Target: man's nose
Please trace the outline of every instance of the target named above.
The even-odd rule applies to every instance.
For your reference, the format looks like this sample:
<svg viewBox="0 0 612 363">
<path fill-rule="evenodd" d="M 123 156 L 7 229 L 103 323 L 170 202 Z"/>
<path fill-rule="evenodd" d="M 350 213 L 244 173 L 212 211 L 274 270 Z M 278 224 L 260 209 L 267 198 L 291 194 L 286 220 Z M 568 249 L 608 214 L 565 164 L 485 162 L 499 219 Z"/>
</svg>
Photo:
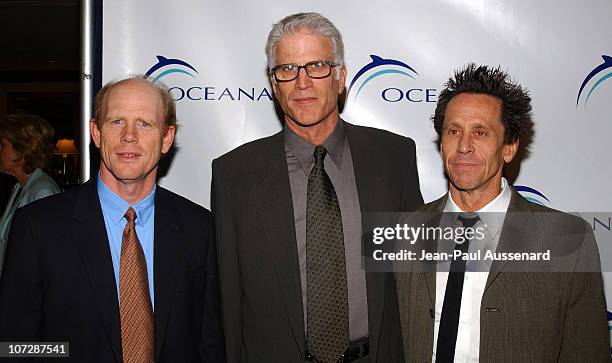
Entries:
<svg viewBox="0 0 612 363">
<path fill-rule="evenodd" d="M 298 71 L 298 75 L 296 79 L 296 88 L 299 89 L 306 89 L 312 86 L 312 80 L 308 75 L 305 68 L 300 68 Z"/>
<path fill-rule="evenodd" d="M 132 143 L 137 141 L 137 131 L 136 124 L 128 121 L 122 131 L 121 137 L 121 141 L 124 142 L 128 143 Z"/>
<path fill-rule="evenodd" d="M 458 149 L 459 152 L 463 154 L 469 153 L 473 151 L 473 142 L 471 133 L 463 132 L 459 140 Z"/>
</svg>

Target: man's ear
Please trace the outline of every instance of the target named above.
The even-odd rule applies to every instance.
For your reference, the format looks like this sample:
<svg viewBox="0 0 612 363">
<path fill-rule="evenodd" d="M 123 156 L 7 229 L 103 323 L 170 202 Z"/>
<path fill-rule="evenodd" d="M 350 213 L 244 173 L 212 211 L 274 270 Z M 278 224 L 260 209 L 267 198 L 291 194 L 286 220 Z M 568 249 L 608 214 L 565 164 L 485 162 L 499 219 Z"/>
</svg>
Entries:
<svg viewBox="0 0 612 363">
<path fill-rule="evenodd" d="M 163 135 L 162 142 L 162 154 L 163 154 L 167 153 L 170 149 L 173 143 L 175 136 L 176 130 L 176 126 L 172 125 L 168 126 L 167 126 L 165 134 Z"/>
<path fill-rule="evenodd" d="M 346 79 L 346 76 L 347 72 L 345 66 L 343 65 L 340 70 L 340 76 L 338 80 L 339 84 L 338 94 L 342 94 L 344 91 Z"/>
<path fill-rule="evenodd" d="M 89 125 L 90 127 L 90 132 L 92 140 L 93 140 L 96 147 L 100 148 L 100 131 L 97 124 L 96 120 L 92 118 Z"/>
<path fill-rule="evenodd" d="M 269 78 L 273 91 L 274 97 L 278 99 L 279 98 L 277 93 L 278 91 L 277 86 L 278 88 L 278 84 L 273 74 L 271 73 L 269 73 Z"/>
<path fill-rule="evenodd" d="M 516 140 L 516 141 L 510 144 L 504 145 L 503 160 L 504 158 L 505 163 L 510 163 L 514 158 L 518 150 L 519 144 L 519 140 Z"/>
</svg>

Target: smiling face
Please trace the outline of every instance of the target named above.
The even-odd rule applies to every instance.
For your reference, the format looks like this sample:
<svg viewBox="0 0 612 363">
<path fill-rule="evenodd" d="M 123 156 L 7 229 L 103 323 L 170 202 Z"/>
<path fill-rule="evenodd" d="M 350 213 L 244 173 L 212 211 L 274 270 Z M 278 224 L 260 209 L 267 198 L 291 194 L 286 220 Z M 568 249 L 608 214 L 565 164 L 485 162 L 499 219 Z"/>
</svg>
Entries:
<svg viewBox="0 0 612 363">
<path fill-rule="evenodd" d="M 339 79 L 336 79 L 336 69 L 332 69 L 330 76 L 322 79 L 311 79 L 302 68 L 296 80 L 285 82 L 277 82 L 273 79 L 271 80 L 275 96 L 284 112 L 284 118 L 288 127 L 297 131 L 314 127 L 332 130 L 338 119 L 338 96 L 343 92 L 346 75 L 346 69 L 342 66 Z M 283 36 L 276 45 L 275 54 L 276 65 L 285 64 L 293 64 L 302 65 L 310 62 L 320 60 L 334 62 L 332 45 L 328 38 L 306 30 L 300 31 Z"/>
<path fill-rule="evenodd" d="M 504 128 L 501 120 L 502 114 L 502 102 L 498 98 L 484 94 L 462 93 L 451 99 L 447 106 L 442 127 L 441 150 L 446 172 L 450 180 L 449 190 L 455 201 L 461 198 L 461 194 L 472 196 L 472 204 L 483 206 L 499 194 L 503 167 L 504 163 L 509 163 L 517 152 L 518 141 L 508 145 L 504 144 Z"/>
<path fill-rule="evenodd" d="M 115 191 L 121 190 L 122 185 L 138 185 L 150 191 L 155 182 L 158 163 L 162 153 L 168 152 L 174 139 L 175 127 L 171 126 L 165 127 L 163 102 L 157 89 L 146 81 L 136 80 L 131 80 L 115 86 L 107 95 L 105 102 L 106 108 L 100 129 L 94 119 L 90 123 L 90 131 L 95 144 L 100 150 L 101 157 L 100 176 L 106 185 Z"/>
</svg>

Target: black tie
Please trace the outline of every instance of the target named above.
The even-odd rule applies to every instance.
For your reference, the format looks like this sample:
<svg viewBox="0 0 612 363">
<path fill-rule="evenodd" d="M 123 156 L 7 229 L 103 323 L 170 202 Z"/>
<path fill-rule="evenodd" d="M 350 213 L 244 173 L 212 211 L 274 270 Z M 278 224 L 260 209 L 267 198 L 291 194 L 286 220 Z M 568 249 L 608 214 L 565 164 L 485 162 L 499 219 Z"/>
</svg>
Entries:
<svg viewBox="0 0 612 363">
<path fill-rule="evenodd" d="M 345 254 L 341 213 L 337 197 L 332 183 L 324 169 L 324 160 L 327 150 L 321 145 L 315 147 L 314 156 L 314 165 L 308 176 L 307 193 L 306 228 L 307 300 L 307 342 L 309 351 L 319 363 L 334 363 L 339 360 L 349 346 L 348 323 L 348 303 Z"/>
<path fill-rule="evenodd" d="M 448 277 L 445 293 L 438 334 L 436 353 L 436 363 L 452 363 L 454 358 L 458 327 L 466 262 L 464 259 L 459 258 L 452 260 Z M 473 227 L 479 219 L 478 215 L 474 213 L 470 214 L 462 213 L 457 218 L 463 225 L 464 228 Z M 468 252 L 470 241 L 466 239 L 464 242 L 455 246 L 455 250 L 459 250 L 463 253 Z M 473 338 L 478 340 L 478 337 Z"/>
</svg>

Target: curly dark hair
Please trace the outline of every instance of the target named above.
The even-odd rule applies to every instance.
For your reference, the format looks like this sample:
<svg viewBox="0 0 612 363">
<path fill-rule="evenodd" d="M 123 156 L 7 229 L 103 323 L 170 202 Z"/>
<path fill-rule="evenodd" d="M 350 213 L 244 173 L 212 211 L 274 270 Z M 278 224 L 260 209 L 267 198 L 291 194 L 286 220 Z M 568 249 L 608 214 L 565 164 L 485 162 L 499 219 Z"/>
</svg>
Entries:
<svg viewBox="0 0 612 363">
<path fill-rule="evenodd" d="M 531 114 L 531 99 L 527 90 L 511 80 L 509 75 L 498 67 L 494 68 L 484 65 L 478 66 L 474 63 L 470 63 L 462 69 L 455 72 L 454 77 L 450 78 L 439 95 L 435 112 L 432 118 L 436 132 L 441 137 L 446 108 L 452 98 L 462 93 L 473 93 L 490 95 L 502 100 L 502 123 L 504 127 L 504 144 L 511 144 L 530 134 L 533 126 Z"/>
<path fill-rule="evenodd" d="M 29 174 L 37 168 L 45 169 L 52 155 L 54 147 L 53 143 L 54 131 L 53 127 L 43 118 L 35 115 L 30 115 L 20 114 L 18 115 L 8 115 L 0 120 L 0 137 L 4 137 L 12 143 L 17 157 L 24 160 L 24 171 Z"/>
</svg>

